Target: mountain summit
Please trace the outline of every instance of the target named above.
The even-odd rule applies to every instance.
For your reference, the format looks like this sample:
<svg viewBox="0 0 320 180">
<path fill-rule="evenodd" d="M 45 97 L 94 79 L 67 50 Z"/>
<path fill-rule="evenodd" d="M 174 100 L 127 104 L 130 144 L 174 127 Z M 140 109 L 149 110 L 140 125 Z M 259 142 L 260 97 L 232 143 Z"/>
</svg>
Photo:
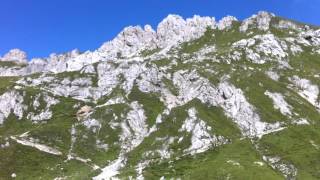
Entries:
<svg viewBox="0 0 320 180">
<path fill-rule="evenodd" d="M 75 50 L 62 54 L 53 54 L 46 58 L 36 58 L 28 61 L 26 53 L 16 48 L 0 58 L 0 179 L 93 179 L 97 180 L 108 179 L 320 179 L 320 133 L 320 28 L 285 19 L 268 12 L 260 12 L 242 21 L 229 15 L 216 22 L 215 18 L 195 16 L 186 20 L 177 15 L 168 15 L 155 30 L 149 25 L 127 27 L 112 40 L 104 43 L 98 50 L 82 52 Z"/>
</svg>

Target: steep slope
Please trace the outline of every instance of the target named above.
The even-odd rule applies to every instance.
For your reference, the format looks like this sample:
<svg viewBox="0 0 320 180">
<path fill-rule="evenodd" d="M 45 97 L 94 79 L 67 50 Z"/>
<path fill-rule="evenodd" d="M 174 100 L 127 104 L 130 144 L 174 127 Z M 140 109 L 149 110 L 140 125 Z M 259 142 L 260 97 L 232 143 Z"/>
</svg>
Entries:
<svg viewBox="0 0 320 180">
<path fill-rule="evenodd" d="M 320 179 L 320 98 L 319 94 L 320 76 L 320 29 L 281 18 L 266 12 L 260 12 L 241 22 L 231 16 L 225 17 L 217 23 L 214 18 L 196 16 L 186 20 L 176 15 L 170 15 L 159 24 L 156 31 L 148 25 L 143 28 L 138 26 L 125 28 L 115 39 L 104 44 L 97 51 L 81 53 L 77 50 L 61 55 L 54 54 L 45 59 L 34 59 L 27 63 L 25 53 L 19 50 L 12 50 L 1 59 L 0 112 L 0 179 L 109 179 L 114 178 L 131 179 Z"/>
</svg>

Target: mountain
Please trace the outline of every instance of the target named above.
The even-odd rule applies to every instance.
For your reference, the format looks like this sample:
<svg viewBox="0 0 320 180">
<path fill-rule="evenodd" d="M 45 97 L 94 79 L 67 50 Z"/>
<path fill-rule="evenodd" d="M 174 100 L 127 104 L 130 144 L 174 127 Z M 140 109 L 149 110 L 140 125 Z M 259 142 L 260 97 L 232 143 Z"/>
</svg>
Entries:
<svg viewBox="0 0 320 180">
<path fill-rule="evenodd" d="M 105 43 L 95 51 L 80 52 L 76 50 L 63 54 L 52 54 L 49 58 L 27 60 L 26 53 L 15 48 L 2 57 L 0 63 L 0 179 L 95 179 L 257 179 L 320 179 L 320 31 L 319 27 L 304 24 L 276 16 L 267 12 L 260 12 L 243 21 L 229 15 L 217 22 L 214 18 L 195 16 L 186 20 L 177 15 L 170 15 L 161 22 L 155 31 L 151 26 L 128 26 L 111 41 Z"/>
</svg>

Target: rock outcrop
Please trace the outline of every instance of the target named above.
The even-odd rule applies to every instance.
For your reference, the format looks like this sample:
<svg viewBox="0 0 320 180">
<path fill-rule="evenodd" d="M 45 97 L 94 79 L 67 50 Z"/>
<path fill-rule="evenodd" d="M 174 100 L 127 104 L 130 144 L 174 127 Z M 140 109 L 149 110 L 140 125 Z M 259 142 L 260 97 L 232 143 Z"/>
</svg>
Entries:
<svg viewBox="0 0 320 180">
<path fill-rule="evenodd" d="M 271 19 L 276 15 L 263 11 L 261 11 L 256 15 L 254 15 L 247 19 L 243 21 L 243 22 L 240 27 L 240 31 L 242 32 L 246 32 L 248 29 L 252 29 L 256 28 L 260 30 L 265 31 L 269 30 L 270 24 Z"/>
<path fill-rule="evenodd" d="M 6 61 L 13 62 L 19 64 L 27 64 L 27 56 L 26 52 L 23 51 L 19 49 L 12 49 L 1 58 L 1 61 Z"/>
</svg>

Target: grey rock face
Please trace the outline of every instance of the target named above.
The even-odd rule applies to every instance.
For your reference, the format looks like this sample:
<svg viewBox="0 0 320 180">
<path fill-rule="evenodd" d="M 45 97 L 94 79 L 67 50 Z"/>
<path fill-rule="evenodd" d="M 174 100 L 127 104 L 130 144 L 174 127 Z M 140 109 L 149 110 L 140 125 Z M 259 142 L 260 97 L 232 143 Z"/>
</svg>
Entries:
<svg viewBox="0 0 320 180">
<path fill-rule="evenodd" d="M 231 28 L 233 22 L 237 22 L 238 21 L 237 18 L 236 18 L 232 16 L 229 16 L 222 18 L 217 25 L 219 30 L 223 30 Z"/>
<path fill-rule="evenodd" d="M 240 30 L 241 32 L 245 32 L 249 29 L 253 28 L 257 28 L 260 30 L 265 31 L 269 30 L 270 24 L 271 19 L 276 15 L 267 12 L 261 11 L 256 15 L 253 15 L 253 16 L 243 21 L 242 25 L 240 26 Z"/>
<path fill-rule="evenodd" d="M 25 109 L 26 111 L 26 107 L 23 103 L 23 96 L 18 93 L 18 92 L 13 90 L 5 93 L 0 96 L 0 125 L 3 123 L 6 118 L 8 118 L 11 113 L 12 113 L 19 118 L 17 119 L 22 119 Z"/>
<path fill-rule="evenodd" d="M 8 52 L 8 53 L 3 56 L 1 60 L 3 61 L 7 61 L 14 62 L 20 64 L 26 64 L 27 62 L 27 54 L 23 51 L 22 51 L 19 49 L 13 49 Z"/>
</svg>

